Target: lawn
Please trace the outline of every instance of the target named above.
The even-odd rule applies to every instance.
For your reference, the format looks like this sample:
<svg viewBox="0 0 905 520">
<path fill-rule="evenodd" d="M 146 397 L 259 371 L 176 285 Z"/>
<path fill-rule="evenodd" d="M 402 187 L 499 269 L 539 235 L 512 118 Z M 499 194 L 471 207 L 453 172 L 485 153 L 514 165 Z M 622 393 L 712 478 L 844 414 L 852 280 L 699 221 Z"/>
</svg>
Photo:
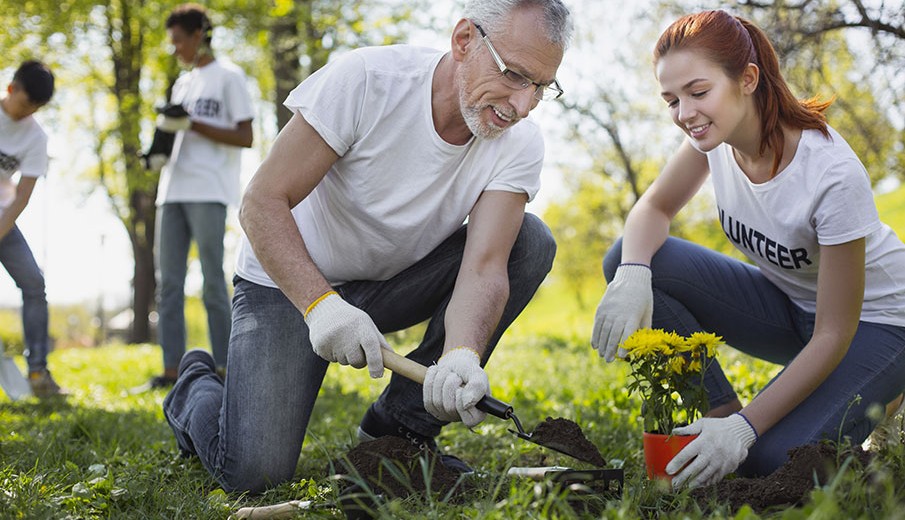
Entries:
<svg viewBox="0 0 905 520">
<path fill-rule="evenodd" d="M 53 352 L 50 361 L 60 382 L 73 392 L 67 399 L 54 402 L 0 400 L 0 518 L 226 518 L 240 507 L 306 499 L 325 503 L 336 497 L 337 484 L 329 478 L 329 463 L 354 446 L 354 430 L 367 405 L 380 393 L 382 382 L 369 380 L 366 371 L 331 366 L 311 423 L 294 480 L 258 496 L 224 493 L 195 459 L 180 458 L 160 409 L 164 391 L 132 395 L 129 391 L 159 370 L 160 356 L 157 347 L 112 345 L 94 349 L 74 348 Z M 494 395 L 509 402 L 529 429 L 549 415 L 577 421 L 611 464 L 625 469 L 626 486 L 623 498 L 607 503 L 606 518 L 672 517 L 677 518 L 720 518 L 732 515 L 723 509 L 704 515 L 685 493 L 673 494 L 648 482 L 644 476 L 637 408 L 624 391 L 626 368 L 622 363 L 604 364 L 583 341 L 543 337 L 533 333 L 541 319 L 531 308 L 510 331 L 488 367 Z M 446 428 L 438 441 L 451 453 L 458 454 L 478 469 L 479 492 L 465 505 L 448 503 L 441 497 L 412 497 L 387 503 L 380 512 L 387 518 L 568 518 L 578 516 L 554 487 L 504 477 L 506 470 L 513 465 L 573 465 L 571 461 L 508 434 L 509 423 L 490 417 L 472 432 L 457 424 Z M 900 484 L 905 478 L 905 456 L 899 448 L 882 454 L 873 485 L 862 484 L 854 471 L 845 472 L 831 485 L 814 490 L 814 499 L 801 508 L 762 515 L 771 518 L 802 518 L 832 512 L 832 516 L 903 517 L 895 502 L 905 496 Z M 777 368 L 726 353 L 728 372 L 746 400 Z M 395 346 L 403 351 L 410 347 L 412 335 L 396 335 Z M 308 512 L 309 517 L 342 517 L 335 509 Z M 539 304 L 556 290 L 544 287 Z M 743 510 L 736 518 L 759 518 Z M 555 308 L 568 313 L 565 302 Z"/>
</svg>

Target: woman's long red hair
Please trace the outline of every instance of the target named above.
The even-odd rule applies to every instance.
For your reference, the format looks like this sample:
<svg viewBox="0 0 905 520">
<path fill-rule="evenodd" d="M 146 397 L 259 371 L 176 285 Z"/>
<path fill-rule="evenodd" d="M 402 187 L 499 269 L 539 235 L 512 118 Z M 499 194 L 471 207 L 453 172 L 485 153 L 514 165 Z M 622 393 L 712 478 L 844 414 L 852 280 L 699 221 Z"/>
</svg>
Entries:
<svg viewBox="0 0 905 520">
<path fill-rule="evenodd" d="M 720 65 L 730 79 L 737 80 L 750 62 L 757 65 L 760 71 L 760 78 L 754 96 L 761 123 L 761 138 L 759 152 L 762 156 L 768 149 L 774 153 L 772 175 L 776 175 L 784 148 L 782 125 L 798 129 L 816 129 L 829 138 L 824 111 L 832 104 L 832 100 L 824 101 L 816 97 L 800 101 L 795 97 L 781 74 L 776 53 L 765 33 L 750 21 L 729 14 L 721 10 L 712 10 L 683 16 L 670 25 L 659 38 L 654 50 L 654 63 L 673 50 L 689 50 L 700 52 L 708 59 Z"/>
</svg>

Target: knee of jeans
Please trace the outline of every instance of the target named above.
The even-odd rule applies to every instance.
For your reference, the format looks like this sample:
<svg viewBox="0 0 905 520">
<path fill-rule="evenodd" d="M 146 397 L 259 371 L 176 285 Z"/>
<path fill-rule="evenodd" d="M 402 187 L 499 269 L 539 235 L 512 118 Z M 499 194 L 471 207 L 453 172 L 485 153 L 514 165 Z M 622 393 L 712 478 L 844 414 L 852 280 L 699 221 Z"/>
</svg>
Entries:
<svg viewBox="0 0 905 520">
<path fill-rule="evenodd" d="M 282 463 L 275 466 L 279 467 L 266 466 L 259 461 L 255 460 L 242 463 L 230 471 L 222 470 L 217 479 L 226 492 L 239 492 L 260 493 L 292 479 L 296 466 L 295 460 L 292 464 Z"/>
<path fill-rule="evenodd" d="M 610 248 L 605 255 L 603 261 L 602 265 L 604 276 L 608 283 L 611 282 L 615 275 L 615 273 L 621 261 L 621 254 L 622 238 L 619 238 Z"/>
<path fill-rule="evenodd" d="M 531 261 L 546 273 L 551 270 L 557 247 L 555 240 L 548 226 L 538 217 L 526 212 L 519 235 L 511 254 L 511 258 L 522 257 Z"/>
<path fill-rule="evenodd" d="M 772 442 L 769 436 L 765 436 L 760 439 L 749 449 L 747 457 L 736 472 L 739 476 L 753 478 L 766 476 L 772 473 L 784 464 L 788 459 L 788 451 L 790 448 L 786 443 Z"/>
</svg>

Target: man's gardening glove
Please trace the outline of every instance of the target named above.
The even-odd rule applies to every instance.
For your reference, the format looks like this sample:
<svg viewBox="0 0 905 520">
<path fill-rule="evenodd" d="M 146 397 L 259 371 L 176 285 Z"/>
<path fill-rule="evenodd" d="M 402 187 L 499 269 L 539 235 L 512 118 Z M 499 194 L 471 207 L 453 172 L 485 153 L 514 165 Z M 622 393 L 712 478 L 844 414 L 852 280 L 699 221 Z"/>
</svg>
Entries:
<svg viewBox="0 0 905 520">
<path fill-rule="evenodd" d="M 609 284 L 596 312 L 591 342 L 592 346 L 608 362 L 613 362 L 617 352 L 617 346 L 624 342 L 632 333 L 640 328 L 651 327 L 653 300 L 651 278 L 651 268 L 642 264 L 621 264 L 617 269 L 613 281 Z M 624 357 L 625 351 L 619 347 L 619 357 Z"/>
<path fill-rule="evenodd" d="M 702 418 L 688 426 L 674 429 L 672 433 L 678 435 L 686 435 L 699 434 L 699 437 L 690 443 L 672 459 L 665 469 L 667 473 L 674 476 L 672 480 L 673 489 L 677 489 L 690 482 L 690 487 L 695 487 L 709 485 L 717 482 L 736 469 L 747 457 L 748 449 L 757 441 L 757 433 L 747 419 L 738 412 L 726 418 Z"/>
<path fill-rule="evenodd" d="M 372 378 L 382 377 L 384 370 L 381 348 L 391 349 L 388 344 L 368 314 L 344 301 L 336 292 L 330 291 L 316 300 L 305 312 L 304 317 L 309 329 L 309 336 L 314 352 L 327 361 L 362 369 L 366 364 Z"/>
<path fill-rule="evenodd" d="M 465 347 L 457 347 L 444 354 L 436 364 L 428 367 L 423 384 L 423 395 L 425 409 L 438 419 L 445 421 L 461 421 L 470 428 L 482 422 L 487 414 L 474 407 L 489 391 L 489 379 L 480 365 L 480 358 L 476 351 Z"/>
<path fill-rule="evenodd" d="M 156 127 L 162 131 L 166 132 L 173 133 L 190 129 L 191 125 L 191 121 L 189 115 L 181 105 L 175 105 L 171 104 L 158 109 L 158 115 L 156 121 Z"/>
</svg>

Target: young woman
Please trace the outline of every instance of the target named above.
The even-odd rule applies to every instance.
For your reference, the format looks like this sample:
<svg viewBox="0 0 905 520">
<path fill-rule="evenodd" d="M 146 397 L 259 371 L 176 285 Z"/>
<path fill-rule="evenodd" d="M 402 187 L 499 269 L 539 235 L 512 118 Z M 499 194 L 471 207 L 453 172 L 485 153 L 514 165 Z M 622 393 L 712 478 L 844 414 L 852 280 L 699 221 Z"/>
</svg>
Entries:
<svg viewBox="0 0 905 520">
<path fill-rule="evenodd" d="M 780 73 L 775 51 L 763 32 L 752 23 L 722 11 L 708 11 L 681 17 L 661 35 L 654 52 L 655 71 L 671 117 L 688 137 L 628 215 L 623 236 L 604 258 L 604 271 L 609 284 L 596 315 L 592 344 L 607 361 L 613 361 L 619 344 L 638 327 L 653 326 L 686 335 L 700 330 L 720 334 L 731 347 L 786 367 L 744 408 L 716 362 L 705 378 L 711 406 L 709 415 L 674 433 L 701 434 L 668 465 L 675 486 L 711 484 L 737 469 L 746 476 L 767 475 L 786 461 L 788 449 L 822 439 L 864 441 L 879 421 L 867 410 L 878 403 L 893 411 L 902 400 L 905 374 L 905 246 L 878 216 L 866 170 L 843 138 L 827 124 L 823 113 L 830 103 L 795 99 Z M 751 262 L 745 263 L 668 235 L 671 220 L 710 175 L 712 179 L 721 225 L 727 237 Z"/>
</svg>

